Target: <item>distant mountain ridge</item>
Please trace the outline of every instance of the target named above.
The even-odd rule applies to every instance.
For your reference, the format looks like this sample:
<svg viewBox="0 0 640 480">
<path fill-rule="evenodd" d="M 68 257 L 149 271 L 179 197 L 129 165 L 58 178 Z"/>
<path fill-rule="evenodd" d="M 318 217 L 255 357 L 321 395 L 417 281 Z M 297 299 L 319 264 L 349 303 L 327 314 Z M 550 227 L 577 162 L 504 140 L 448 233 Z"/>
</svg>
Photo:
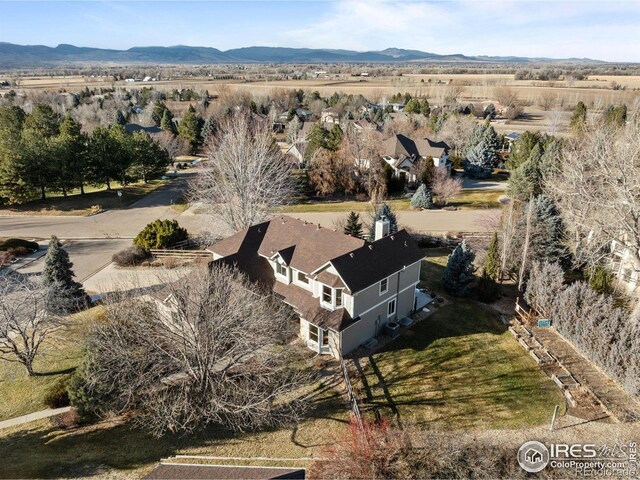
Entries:
<svg viewBox="0 0 640 480">
<path fill-rule="evenodd" d="M 594 59 L 560 59 L 507 56 L 468 56 L 461 54 L 438 54 L 416 50 L 389 48 L 379 51 L 360 52 L 351 50 L 296 48 L 257 46 L 239 48 L 222 51 L 216 48 L 178 45 L 166 47 L 159 46 L 135 47 L 126 50 L 106 49 L 61 44 L 55 47 L 39 45 L 22 45 L 0 42 L 0 67 L 53 65 L 57 64 L 102 62 L 128 64 L 227 64 L 250 63 L 305 63 L 310 64 L 333 63 L 518 63 L 549 62 L 602 62 Z"/>
</svg>

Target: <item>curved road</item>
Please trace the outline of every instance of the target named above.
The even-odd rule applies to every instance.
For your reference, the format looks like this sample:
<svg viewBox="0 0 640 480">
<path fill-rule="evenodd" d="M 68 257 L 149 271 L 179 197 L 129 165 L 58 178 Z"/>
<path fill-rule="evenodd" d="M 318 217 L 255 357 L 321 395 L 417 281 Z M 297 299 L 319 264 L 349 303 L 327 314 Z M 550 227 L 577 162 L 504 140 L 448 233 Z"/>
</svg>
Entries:
<svg viewBox="0 0 640 480">
<path fill-rule="evenodd" d="M 148 223 L 156 219 L 177 219 L 182 214 L 171 208 L 171 203 L 181 198 L 187 187 L 188 179 L 194 174 L 185 173 L 126 208 L 115 210 L 109 210 L 93 216 L 84 217 L 68 216 L 44 216 L 0 215 L 0 234 L 5 237 L 9 236 L 35 238 L 47 238 L 52 235 L 65 239 L 98 238 L 133 238 Z M 189 231 L 199 231 L 195 217 L 186 215 L 180 221 Z"/>
</svg>

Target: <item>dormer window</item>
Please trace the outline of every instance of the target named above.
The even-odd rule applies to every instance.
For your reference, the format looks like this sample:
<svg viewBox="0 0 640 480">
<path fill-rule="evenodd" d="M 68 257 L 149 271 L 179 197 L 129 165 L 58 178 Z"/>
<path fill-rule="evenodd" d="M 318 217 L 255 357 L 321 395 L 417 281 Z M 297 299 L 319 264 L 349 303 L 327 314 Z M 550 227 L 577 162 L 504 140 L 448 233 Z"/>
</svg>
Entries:
<svg viewBox="0 0 640 480">
<path fill-rule="evenodd" d="M 279 275 L 283 276 L 287 276 L 287 267 L 278 261 L 275 262 L 276 273 Z"/>
<path fill-rule="evenodd" d="M 379 286 L 379 294 L 382 295 L 388 292 L 388 278 L 384 278 L 386 279 L 381 280 Z"/>
<path fill-rule="evenodd" d="M 331 288 L 327 286 L 323 286 L 322 293 L 322 301 L 327 304 L 332 304 L 332 290 Z"/>
<path fill-rule="evenodd" d="M 343 293 L 342 289 L 336 289 L 335 292 L 336 292 L 335 297 L 335 306 L 337 307 L 341 307 L 343 303 L 343 297 L 342 293 Z"/>
</svg>

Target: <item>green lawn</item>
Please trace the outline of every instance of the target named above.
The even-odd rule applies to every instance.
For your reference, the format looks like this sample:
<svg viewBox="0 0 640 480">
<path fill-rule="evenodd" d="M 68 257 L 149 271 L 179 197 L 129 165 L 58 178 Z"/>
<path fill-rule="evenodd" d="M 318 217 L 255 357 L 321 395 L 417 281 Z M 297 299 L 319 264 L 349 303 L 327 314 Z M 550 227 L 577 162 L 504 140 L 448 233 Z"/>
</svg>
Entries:
<svg viewBox="0 0 640 480">
<path fill-rule="evenodd" d="M 68 325 L 63 329 L 55 333 L 55 338 L 51 337 L 45 341 L 41 347 L 41 355 L 35 360 L 34 369 L 37 376 L 29 377 L 21 364 L 0 361 L 0 417 L 0 421 L 41 410 L 47 408 L 43 400 L 52 385 L 61 379 L 69 376 L 82 360 L 82 342 L 87 326 L 100 307 L 90 310 L 70 317 Z"/>
<path fill-rule="evenodd" d="M 542 424 L 549 421 L 555 404 L 565 405 L 561 392 L 549 378 L 541 372 L 536 364 L 509 333 L 496 313 L 472 299 L 452 299 L 382 351 L 369 358 L 369 363 L 365 370 L 365 382 L 360 388 L 367 399 L 368 411 L 378 410 L 384 415 L 399 418 L 402 423 L 437 429 L 518 428 Z M 444 249 L 436 249 L 428 260 L 424 262 L 423 278 L 429 287 L 439 290 L 439 282 L 446 259 Z"/>
<path fill-rule="evenodd" d="M 463 209 L 475 209 L 496 208 L 500 208 L 501 205 L 498 199 L 506 193 L 500 190 L 472 189 L 464 189 L 459 196 L 453 198 L 448 205 Z"/>
<path fill-rule="evenodd" d="M 333 212 L 364 212 L 372 210 L 371 202 L 365 201 L 309 201 L 302 200 L 296 203 L 284 207 L 283 212 L 288 213 Z M 450 201 L 449 206 L 453 206 L 461 209 L 476 209 L 499 208 L 501 205 L 498 199 L 505 194 L 504 191 L 496 190 L 472 189 L 464 189 L 462 193 Z M 395 211 L 411 210 L 410 198 L 389 199 L 387 202 Z"/>
<path fill-rule="evenodd" d="M 341 398 L 331 389 L 318 384 L 307 393 L 310 410 L 298 425 L 253 433 L 240 434 L 217 428 L 209 428 L 195 435 L 171 435 L 157 439 L 127 424 L 102 423 L 67 431 L 52 427 L 48 421 L 40 421 L 10 429 L 0 430 L 0 478 L 41 478 L 87 476 L 103 473 L 107 469 L 119 469 L 118 478 L 125 474 L 133 478 L 138 478 L 152 467 L 162 458 L 178 454 L 245 457 L 266 456 L 284 458 L 294 458 L 310 456 L 336 441 L 336 436 L 348 421 L 348 413 Z"/>
<path fill-rule="evenodd" d="M 112 189 L 89 187 L 85 188 L 85 195 L 81 195 L 78 191 L 73 191 L 66 198 L 57 193 L 48 193 L 48 198 L 44 200 L 35 200 L 19 205 L 0 207 L 0 214 L 21 214 L 54 215 L 69 215 L 82 216 L 92 213 L 92 207 L 97 206 L 106 209 L 114 209 L 126 207 L 145 196 L 166 183 L 166 180 L 154 180 L 147 183 L 139 183 L 128 185 L 124 187 L 116 183 L 112 183 Z M 123 192 L 122 197 L 118 197 L 117 191 Z"/>
</svg>

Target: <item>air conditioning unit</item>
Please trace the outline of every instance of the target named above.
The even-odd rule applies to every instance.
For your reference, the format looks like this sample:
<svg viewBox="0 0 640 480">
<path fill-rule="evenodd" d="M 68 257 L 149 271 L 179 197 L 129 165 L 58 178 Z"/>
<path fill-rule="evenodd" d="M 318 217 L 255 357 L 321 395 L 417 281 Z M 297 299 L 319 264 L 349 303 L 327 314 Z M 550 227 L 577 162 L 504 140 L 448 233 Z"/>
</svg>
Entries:
<svg viewBox="0 0 640 480">
<path fill-rule="evenodd" d="M 390 322 L 385 325 L 383 329 L 384 334 L 392 338 L 392 339 L 398 337 L 400 334 L 400 325 L 399 323 L 394 321 L 395 322 Z"/>
</svg>

